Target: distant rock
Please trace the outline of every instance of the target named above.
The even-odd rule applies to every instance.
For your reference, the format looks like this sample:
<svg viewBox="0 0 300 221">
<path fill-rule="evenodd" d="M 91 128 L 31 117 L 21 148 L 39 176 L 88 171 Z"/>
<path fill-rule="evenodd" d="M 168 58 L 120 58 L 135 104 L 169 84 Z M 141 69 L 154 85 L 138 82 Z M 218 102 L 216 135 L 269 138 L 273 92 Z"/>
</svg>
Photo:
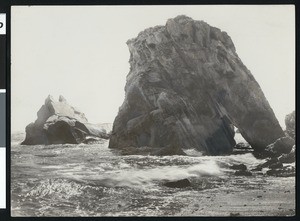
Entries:
<svg viewBox="0 0 300 221">
<path fill-rule="evenodd" d="M 245 66 L 237 55 L 233 42 L 227 33 L 202 21 L 197 21 L 185 16 L 178 16 L 168 20 L 165 26 L 158 26 L 144 30 L 135 38 L 127 42 L 130 53 L 130 70 L 125 88 L 125 99 L 115 119 L 109 145 L 110 148 L 121 149 L 128 147 L 141 147 L 145 146 L 163 148 L 171 145 L 175 148 L 193 148 L 210 155 L 218 155 L 231 153 L 236 143 L 234 139 L 234 125 L 255 151 L 263 151 L 267 145 L 284 136 L 283 132 L 273 112 L 260 87 L 249 70 Z"/>
<path fill-rule="evenodd" d="M 252 149 L 250 145 L 247 143 L 237 143 L 234 148 L 237 149 L 241 149 L 245 150 L 248 149 Z"/>
<path fill-rule="evenodd" d="M 102 144 L 103 143 L 103 139 L 101 138 L 95 137 L 91 137 L 87 136 L 83 142 L 83 143 L 88 144 Z"/>
<path fill-rule="evenodd" d="M 112 131 L 113 124 L 111 123 L 98 123 L 100 124 L 96 124 L 96 126 L 104 131 L 108 134 L 110 134 Z"/>
<path fill-rule="evenodd" d="M 295 139 L 295 111 L 293 111 L 293 112 L 289 114 L 285 117 L 286 131 L 287 134 L 294 139 Z"/>
<path fill-rule="evenodd" d="M 183 188 L 190 187 L 191 185 L 191 181 L 190 183 L 189 179 L 180 179 L 182 180 L 174 181 L 173 181 L 166 182 L 162 185 L 170 188 Z"/>
<path fill-rule="evenodd" d="M 109 137 L 105 131 L 95 125 L 88 123 L 87 119 L 84 114 L 75 108 L 69 105 L 64 97 L 60 96 L 58 102 L 54 100 L 52 96 L 49 95 L 46 99 L 44 104 L 37 113 L 38 119 L 33 123 L 29 124 L 26 128 L 26 139 L 20 144 L 26 145 L 49 144 L 62 144 L 66 143 L 75 144 L 85 142 L 87 138 L 92 139 L 90 138 L 97 139 L 101 138 L 108 139 Z"/>
</svg>

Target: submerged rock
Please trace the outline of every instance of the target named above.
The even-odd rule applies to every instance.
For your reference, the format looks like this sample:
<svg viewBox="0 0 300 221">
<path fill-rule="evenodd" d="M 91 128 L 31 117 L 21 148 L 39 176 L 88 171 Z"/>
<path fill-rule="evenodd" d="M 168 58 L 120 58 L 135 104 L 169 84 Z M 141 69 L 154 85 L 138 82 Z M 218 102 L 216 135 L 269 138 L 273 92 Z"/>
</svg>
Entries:
<svg viewBox="0 0 300 221">
<path fill-rule="evenodd" d="M 234 174 L 234 175 L 239 176 L 252 176 L 252 173 L 251 172 L 247 170 L 247 166 L 244 164 L 232 164 L 234 165 L 230 166 L 230 169 L 232 169 L 236 170 Z"/>
<path fill-rule="evenodd" d="M 62 144 L 66 143 L 75 144 L 84 142 L 88 142 L 87 138 L 90 139 L 97 139 L 101 138 L 108 139 L 109 137 L 104 130 L 95 125 L 88 123 L 87 119 L 84 114 L 75 108 L 69 105 L 64 97 L 60 96 L 58 102 L 54 100 L 52 96 L 49 95 L 46 99 L 44 104 L 37 113 L 38 119 L 33 123 L 29 124 L 26 128 L 26 139 L 20 144 L 26 145 L 49 144 Z"/>
<path fill-rule="evenodd" d="M 284 166 L 286 167 L 273 169 L 267 171 L 267 175 L 279 177 L 288 177 L 295 176 L 295 167 L 293 166 Z"/>
<path fill-rule="evenodd" d="M 293 111 L 293 112 L 289 114 L 285 117 L 286 131 L 287 134 L 294 139 L 295 139 L 295 111 Z"/>
<path fill-rule="evenodd" d="M 180 179 L 182 180 L 174 181 L 165 182 L 163 185 L 167 187 L 174 188 L 183 188 L 190 187 L 191 185 L 191 181 L 190 183 L 189 179 Z"/>
<path fill-rule="evenodd" d="M 239 176 L 252 176 L 252 173 L 250 171 L 244 170 L 239 170 L 235 172 L 234 175 Z"/>
<path fill-rule="evenodd" d="M 243 164 L 235 164 L 231 166 L 230 165 L 230 169 L 238 170 L 245 171 L 247 170 L 247 166 Z"/>
<path fill-rule="evenodd" d="M 114 122 L 109 147 L 113 148 L 140 147 L 144 146 L 157 147 L 165 147 L 171 145 L 175 148 L 193 148 L 211 155 L 217 155 L 231 153 L 235 145 L 234 134 L 234 126 L 238 128 L 241 134 L 250 145 L 257 151 L 263 151 L 268 144 L 285 135 L 282 130 L 274 114 L 259 85 L 237 55 L 233 42 L 227 33 L 202 21 L 197 21 L 185 16 L 180 16 L 168 20 L 165 26 L 158 26 L 144 30 L 135 38 L 127 42 L 130 52 L 130 68 L 125 89 L 125 99 Z"/>
</svg>

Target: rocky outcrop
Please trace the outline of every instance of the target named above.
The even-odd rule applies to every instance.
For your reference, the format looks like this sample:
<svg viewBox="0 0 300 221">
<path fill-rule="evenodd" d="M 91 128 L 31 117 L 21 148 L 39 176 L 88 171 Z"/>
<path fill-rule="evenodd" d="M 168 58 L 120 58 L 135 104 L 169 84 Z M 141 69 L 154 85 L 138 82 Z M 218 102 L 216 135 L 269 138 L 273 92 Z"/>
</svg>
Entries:
<svg viewBox="0 0 300 221">
<path fill-rule="evenodd" d="M 271 176 L 282 177 L 295 177 L 296 171 L 295 172 L 295 167 L 293 166 L 287 165 L 289 166 L 285 166 L 281 168 L 272 169 L 267 171 L 266 174 Z"/>
<path fill-rule="evenodd" d="M 234 164 L 228 168 L 235 170 L 236 170 L 234 174 L 236 176 L 252 176 L 252 173 L 251 172 L 247 170 L 247 166 L 243 164 Z"/>
<path fill-rule="evenodd" d="M 286 131 L 287 135 L 293 138 L 294 140 L 295 138 L 295 111 L 293 111 L 293 112 L 289 114 L 285 117 Z"/>
<path fill-rule="evenodd" d="M 275 176 L 280 176 L 284 177 L 291 176 L 295 176 L 295 145 L 291 148 L 290 152 L 288 147 L 288 150 L 285 146 L 285 148 L 280 147 L 277 151 L 269 152 L 265 162 L 256 166 L 252 171 L 260 171 L 264 168 L 268 169 L 266 174 L 268 175 Z M 292 141 L 293 139 L 289 137 Z M 289 165 L 284 165 L 286 164 L 291 164 Z M 279 138 L 277 141 L 280 140 Z"/>
<path fill-rule="evenodd" d="M 239 170 L 246 171 L 247 170 L 247 166 L 243 164 L 232 164 L 234 165 L 230 166 L 230 169 Z"/>
<path fill-rule="evenodd" d="M 283 154 L 286 154 L 290 153 L 295 143 L 294 139 L 288 136 L 277 139 L 274 143 L 273 143 L 267 146 L 266 151 L 267 152 L 269 156 L 273 156 L 277 157 Z"/>
<path fill-rule="evenodd" d="M 277 161 L 279 158 L 282 163 L 291 163 L 295 161 L 295 147 L 296 149 L 295 142 L 295 111 L 290 114 L 288 114 L 285 118 L 286 128 L 285 132 L 285 136 L 279 138 L 272 143 L 268 145 L 266 149 L 262 152 L 259 153 L 257 157 L 262 158 L 268 157 L 272 158 L 276 158 Z"/>
<path fill-rule="evenodd" d="M 171 188 L 186 188 L 191 186 L 191 181 L 190 183 L 189 179 L 185 178 L 186 179 L 183 179 L 175 181 L 170 181 L 163 183 L 163 187 L 164 186 Z"/>
<path fill-rule="evenodd" d="M 125 99 L 114 122 L 113 129 L 109 145 L 110 148 L 125 148 L 129 146 L 140 147 L 144 146 L 159 147 L 165 147 L 171 144 L 175 148 L 194 148 L 212 155 L 230 153 L 235 145 L 233 125 L 238 128 L 241 134 L 256 151 L 263 151 L 268 144 L 285 135 L 282 130 L 272 110 L 259 85 L 237 55 L 234 45 L 230 37 L 219 29 L 211 26 L 202 21 L 197 21 L 185 16 L 180 16 L 168 20 L 165 26 L 158 26 L 144 30 L 135 38 L 127 42 L 130 52 L 130 68 L 125 89 Z"/>
<path fill-rule="evenodd" d="M 46 99 L 44 104 L 37 113 L 37 120 L 33 123 L 29 124 L 26 128 L 26 137 L 22 144 L 25 145 L 50 144 L 62 144 L 66 143 L 75 144 L 85 142 L 92 140 L 94 141 L 103 138 L 107 139 L 109 138 L 105 131 L 101 127 L 88 123 L 87 119 L 84 114 L 75 108 L 69 105 L 64 97 L 60 95 L 58 103 L 49 95 Z"/>
<path fill-rule="evenodd" d="M 296 158 L 295 151 L 295 145 L 294 145 L 291 151 L 287 154 L 283 154 L 277 159 L 282 163 L 291 163 L 295 162 L 295 156 Z"/>
<path fill-rule="evenodd" d="M 234 175 L 237 176 L 252 176 L 252 173 L 250 171 L 244 170 L 239 170 L 235 171 Z"/>
</svg>

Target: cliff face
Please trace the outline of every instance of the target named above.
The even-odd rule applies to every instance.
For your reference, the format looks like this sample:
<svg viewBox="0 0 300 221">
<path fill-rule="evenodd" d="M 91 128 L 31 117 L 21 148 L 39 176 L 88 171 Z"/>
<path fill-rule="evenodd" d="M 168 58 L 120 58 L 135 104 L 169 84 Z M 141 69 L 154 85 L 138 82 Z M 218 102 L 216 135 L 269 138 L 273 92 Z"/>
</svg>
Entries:
<svg viewBox="0 0 300 221">
<path fill-rule="evenodd" d="M 37 113 L 37 120 L 33 123 L 29 124 L 26 128 L 26 137 L 22 144 L 25 145 L 48 144 L 60 144 L 69 143 L 74 144 L 84 142 L 88 139 L 93 140 L 100 138 L 108 138 L 108 136 L 104 130 L 99 126 L 88 123 L 85 115 L 75 108 L 68 104 L 64 97 L 60 96 L 58 102 L 56 101 L 49 95 L 46 99 L 44 104 Z"/>
<path fill-rule="evenodd" d="M 261 150 L 278 138 L 284 136 L 283 132 L 273 112 L 260 87 L 250 72 L 238 57 L 232 40 L 226 33 L 201 21 L 197 21 L 185 16 L 179 16 L 167 21 L 166 25 L 147 29 L 139 34 L 136 38 L 132 39 L 127 42 L 130 52 L 130 68 L 125 89 L 125 99 L 115 120 L 109 146 L 111 148 L 121 148 L 131 146 L 137 147 L 146 146 L 154 147 L 177 146 L 184 148 L 194 148 L 212 155 L 230 152 L 235 144 L 233 125 L 237 127 L 242 135 L 257 152 Z"/>
</svg>

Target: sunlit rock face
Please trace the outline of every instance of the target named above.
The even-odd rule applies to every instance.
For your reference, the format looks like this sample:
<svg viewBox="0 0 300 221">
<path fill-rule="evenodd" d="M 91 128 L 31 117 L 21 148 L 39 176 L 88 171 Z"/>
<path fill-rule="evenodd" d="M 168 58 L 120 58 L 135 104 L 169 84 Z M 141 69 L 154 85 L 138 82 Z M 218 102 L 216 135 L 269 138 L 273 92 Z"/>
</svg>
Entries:
<svg viewBox="0 0 300 221">
<path fill-rule="evenodd" d="M 231 38 L 224 32 L 217 28 L 213 27 L 202 21 L 197 21 L 185 16 L 179 16 L 168 20 L 165 26 L 158 26 L 144 30 L 135 38 L 127 42 L 130 52 L 130 68 L 125 89 L 125 99 L 115 120 L 109 146 L 111 148 L 121 148 L 130 146 L 139 147 L 145 146 L 158 147 L 174 146 L 174 148 L 195 148 L 208 154 L 214 155 L 230 153 L 235 143 L 233 125 L 237 127 L 242 135 L 256 151 L 260 151 L 278 138 L 284 136 L 283 132 L 273 112 L 260 87 L 250 72 L 242 62 L 238 56 Z"/>
<path fill-rule="evenodd" d="M 46 99 L 44 104 L 37 113 L 37 120 L 33 123 L 29 124 L 26 128 L 26 137 L 22 144 L 25 145 L 50 144 L 62 144 L 66 143 L 75 144 L 79 143 L 84 142 L 91 139 L 96 140 L 100 138 L 109 138 L 105 131 L 99 126 L 88 123 L 87 119 L 83 113 L 78 110 L 67 103 L 66 99 L 61 95 L 58 102 L 54 100 L 52 96 L 49 95 Z"/>
</svg>

